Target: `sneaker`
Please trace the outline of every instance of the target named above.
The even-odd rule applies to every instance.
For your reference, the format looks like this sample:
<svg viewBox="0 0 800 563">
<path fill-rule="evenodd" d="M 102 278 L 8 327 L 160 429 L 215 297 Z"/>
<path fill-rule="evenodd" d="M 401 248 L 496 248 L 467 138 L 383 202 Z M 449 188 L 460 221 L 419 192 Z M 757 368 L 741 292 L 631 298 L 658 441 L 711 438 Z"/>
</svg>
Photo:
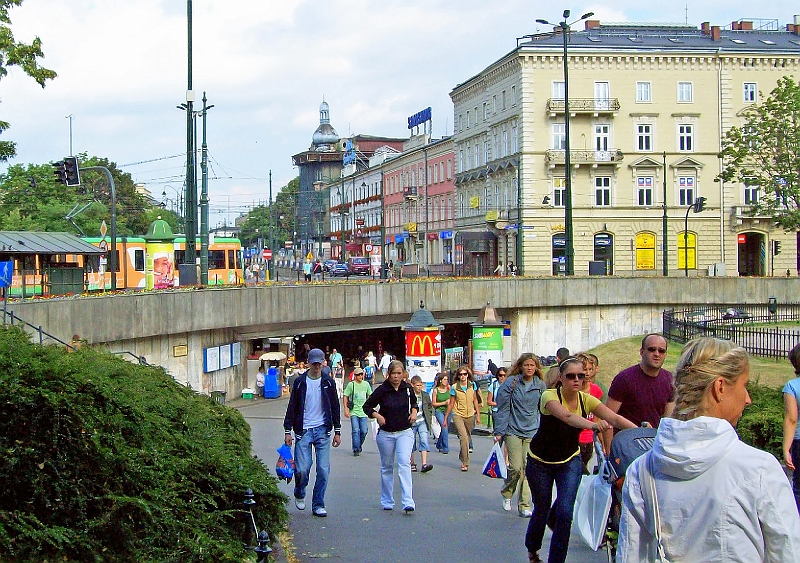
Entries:
<svg viewBox="0 0 800 563">
<path fill-rule="evenodd" d="M 354 450 L 353 455 L 357 457 L 361 455 L 361 452 L 359 451 L 355 451 Z"/>
<path fill-rule="evenodd" d="M 403 508 L 405 514 L 410 514 L 414 512 L 416 508 L 409 506 Z"/>
<path fill-rule="evenodd" d="M 433 465 L 431 464 L 424 464 L 421 468 L 421 472 L 424 473 L 425 473 L 433 469 Z"/>
<path fill-rule="evenodd" d="M 393 510 L 393 506 L 383 506 L 383 510 L 386 511 L 391 511 Z"/>
<path fill-rule="evenodd" d="M 327 512 L 325 508 L 323 507 L 318 507 L 313 510 L 313 515 L 319 517 L 325 517 L 327 516 Z"/>
<path fill-rule="evenodd" d="M 503 502 L 502 506 L 504 511 L 511 511 L 512 507 L 512 504 L 511 499 L 507 498 L 503 498 Z"/>
<path fill-rule="evenodd" d="M 531 518 L 532 516 L 532 511 L 528 509 L 526 509 L 520 511 L 519 516 L 525 518 Z"/>
<path fill-rule="evenodd" d="M 468 451 L 471 455 L 472 454 L 474 450 L 473 449 L 471 446 Z"/>
<path fill-rule="evenodd" d="M 304 510 L 306 506 L 305 503 L 304 499 L 295 498 L 294 500 L 296 508 L 299 510 Z"/>
</svg>

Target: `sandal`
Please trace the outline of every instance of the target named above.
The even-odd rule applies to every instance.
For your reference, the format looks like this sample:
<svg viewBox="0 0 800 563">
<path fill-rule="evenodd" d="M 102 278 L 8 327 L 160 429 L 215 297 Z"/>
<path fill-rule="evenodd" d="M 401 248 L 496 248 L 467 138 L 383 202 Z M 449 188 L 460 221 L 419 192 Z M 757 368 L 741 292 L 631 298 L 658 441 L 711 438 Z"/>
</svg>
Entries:
<svg viewBox="0 0 800 563">
<path fill-rule="evenodd" d="M 411 466 L 411 471 L 413 472 L 417 472 L 417 465 L 414 463 L 412 463 Z"/>
<path fill-rule="evenodd" d="M 461 470 L 462 472 L 466 472 L 468 471 L 468 467 L 463 465 L 461 466 Z"/>
</svg>

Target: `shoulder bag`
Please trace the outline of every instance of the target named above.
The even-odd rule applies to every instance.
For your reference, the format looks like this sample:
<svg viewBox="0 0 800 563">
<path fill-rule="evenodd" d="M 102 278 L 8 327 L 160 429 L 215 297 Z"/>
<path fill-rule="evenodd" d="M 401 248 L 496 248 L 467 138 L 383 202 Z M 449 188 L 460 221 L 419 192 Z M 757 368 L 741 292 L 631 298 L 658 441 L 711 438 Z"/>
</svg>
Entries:
<svg viewBox="0 0 800 563">
<path fill-rule="evenodd" d="M 647 452 L 639 466 L 640 482 L 641 489 L 646 508 L 651 509 L 654 526 L 654 537 L 656 544 L 655 546 L 656 550 L 654 563 L 670 563 L 666 556 L 661 533 L 661 520 L 655 481 L 653 474 L 653 465 L 652 452 Z"/>
</svg>

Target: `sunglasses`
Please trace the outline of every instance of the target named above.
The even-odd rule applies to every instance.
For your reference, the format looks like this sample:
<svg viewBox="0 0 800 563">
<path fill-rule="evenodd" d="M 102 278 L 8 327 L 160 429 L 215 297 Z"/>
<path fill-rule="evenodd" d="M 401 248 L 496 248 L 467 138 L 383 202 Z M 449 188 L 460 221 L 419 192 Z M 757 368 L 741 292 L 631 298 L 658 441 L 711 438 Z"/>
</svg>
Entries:
<svg viewBox="0 0 800 563">
<path fill-rule="evenodd" d="M 664 354 L 668 351 L 664 348 L 653 347 L 649 347 L 648 346 L 647 351 L 652 353 L 659 352 L 660 354 Z"/>
<path fill-rule="evenodd" d="M 585 373 L 565 373 L 564 376 L 567 380 L 583 380 L 587 377 Z"/>
<path fill-rule="evenodd" d="M 459 372 L 458 371 L 457 376 L 463 376 L 461 375 L 467 376 L 470 374 L 467 372 Z"/>
</svg>

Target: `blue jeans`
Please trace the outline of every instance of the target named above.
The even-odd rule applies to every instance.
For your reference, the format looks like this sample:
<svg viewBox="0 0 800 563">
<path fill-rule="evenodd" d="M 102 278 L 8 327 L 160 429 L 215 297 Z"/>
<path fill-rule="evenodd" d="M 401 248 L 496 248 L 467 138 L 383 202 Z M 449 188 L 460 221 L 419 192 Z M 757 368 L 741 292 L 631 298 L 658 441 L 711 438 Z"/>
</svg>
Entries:
<svg viewBox="0 0 800 563">
<path fill-rule="evenodd" d="M 393 487 L 394 483 L 394 466 L 397 465 L 397 471 L 401 489 L 401 500 L 403 508 L 415 508 L 412 492 L 412 482 L 410 458 L 414 441 L 414 434 L 411 428 L 396 432 L 387 432 L 379 430 L 376 440 L 381 459 L 381 504 L 383 508 L 390 509 L 394 507 Z"/>
<path fill-rule="evenodd" d="M 413 451 L 423 451 L 430 452 L 429 441 L 429 435 L 426 423 L 423 418 L 422 422 L 416 423 L 412 426 L 415 441 Z"/>
<path fill-rule="evenodd" d="M 799 513 L 800 511 L 800 439 L 795 439 L 792 443 L 790 450 L 792 461 L 796 468 L 793 473 L 792 481 L 794 496 Z"/>
<path fill-rule="evenodd" d="M 567 462 L 559 464 L 545 464 L 528 456 L 526 472 L 534 507 L 533 514 L 529 522 L 525 540 L 525 545 L 529 553 L 535 553 L 540 550 L 551 505 L 552 489 L 555 481 L 557 489 L 557 497 L 553 507 L 555 511 L 555 522 L 549 550 L 548 563 L 564 563 L 567 555 L 574 506 L 581 477 L 581 456 L 577 455 Z"/>
<path fill-rule="evenodd" d="M 295 460 L 295 478 L 294 497 L 298 499 L 304 499 L 306 495 L 306 488 L 308 484 L 310 471 L 312 463 L 312 446 L 316 452 L 316 475 L 312 498 L 312 509 L 321 508 L 325 506 L 324 500 L 330 468 L 330 458 L 331 436 L 326 430 L 325 425 L 304 430 L 302 437 L 296 440 L 294 452 Z"/>
<path fill-rule="evenodd" d="M 369 417 L 358 417 L 351 414 L 350 419 L 351 426 L 352 448 L 353 452 L 361 452 L 363 444 L 369 432 Z"/>
<path fill-rule="evenodd" d="M 445 413 L 434 409 L 434 414 L 441 428 L 440 434 L 436 442 L 436 449 L 445 454 L 449 452 L 449 425 L 452 419 L 452 412 L 449 420 L 445 423 L 444 419 Z"/>
</svg>

